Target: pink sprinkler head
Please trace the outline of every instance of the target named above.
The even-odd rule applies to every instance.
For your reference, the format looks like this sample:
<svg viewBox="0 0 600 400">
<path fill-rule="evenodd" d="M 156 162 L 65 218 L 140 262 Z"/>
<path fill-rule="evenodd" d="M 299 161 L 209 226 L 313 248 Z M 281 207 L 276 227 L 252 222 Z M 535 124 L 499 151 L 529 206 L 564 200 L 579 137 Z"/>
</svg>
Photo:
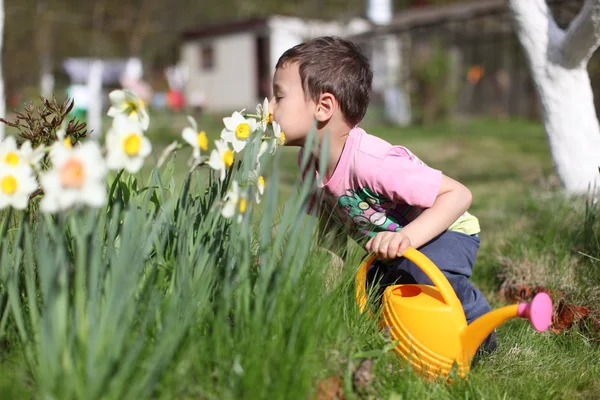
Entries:
<svg viewBox="0 0 600 400">
<path fill-rule="evenodd" d="M 541 292 L 534 296 L 534 297 L 530 303 L 520 303 L 518 309 L 518 316 L 520 317 L 529 319 L 532 325 L 538 332 L 542 332 L 548 329 L 551 323 L 552 317 L 552 301 L 550 297 L 547 293 Z"/>
</svg>

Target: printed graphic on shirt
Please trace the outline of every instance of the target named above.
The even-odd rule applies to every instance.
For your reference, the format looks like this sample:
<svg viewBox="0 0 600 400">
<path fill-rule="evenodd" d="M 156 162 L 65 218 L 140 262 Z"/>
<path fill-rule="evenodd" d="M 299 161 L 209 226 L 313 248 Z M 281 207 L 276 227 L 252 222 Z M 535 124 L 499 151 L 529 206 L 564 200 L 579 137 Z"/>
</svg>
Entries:
<svg viewBox="0 0 600 400">
<path fill-rule="evenodd" d="M 381 231 L 399 231 L 403 225 L 408 224 L 406 216 L 412 208 L 405 204 L 397 204 L 367 188 L 363 188 L 356 191 L 349 189 L 346 195 L 342 195 L 338 200 L 338 206 L 346 210 L 348 216 L 356 225 L 357 230 L 365 235 L 372 236 Z"/>
</svg>

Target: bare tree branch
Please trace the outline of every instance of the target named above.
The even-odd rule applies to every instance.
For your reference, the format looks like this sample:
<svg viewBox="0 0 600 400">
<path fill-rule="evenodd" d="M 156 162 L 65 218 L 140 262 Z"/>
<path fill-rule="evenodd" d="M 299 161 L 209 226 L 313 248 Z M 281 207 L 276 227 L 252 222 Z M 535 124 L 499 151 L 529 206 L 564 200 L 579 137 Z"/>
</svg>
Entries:
<svg viewBox="0 0 600 400">
<path fill-rule="evenodd" d="M 558 50 L 559 62 L 564 68 L 585 68 L 589 60 L 594 52 L 600 44 L 600 0 L 587 0 L 577 16 L 571 23 L 564 37 Z"/>
</svg>

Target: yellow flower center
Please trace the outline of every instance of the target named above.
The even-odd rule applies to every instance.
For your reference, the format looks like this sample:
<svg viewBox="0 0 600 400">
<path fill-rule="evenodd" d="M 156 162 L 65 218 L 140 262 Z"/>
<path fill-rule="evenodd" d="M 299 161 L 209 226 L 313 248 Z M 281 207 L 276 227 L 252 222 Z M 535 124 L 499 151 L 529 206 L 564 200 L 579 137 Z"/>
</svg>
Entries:
<svg viewBox="0 0 600 400">
<path fill-rule="evenodd" d="M 14 166 L 18 165 L 19 161 L 19 157 L 17 153 L 15 152 L 10 152 L 6 154 L 4 161 L 8 164 Z"/>
<path fill-rule="evenodd" d="M 250 126 L 246 123 L 242 123 L 237 126 L 235 133 L 236 137 L 241 140 L 246 139 L 249 137 L 250 133 Z"/>
<path fill-rule="evenodd" d="M 17 180 L 14 176 L 10 175 L 8 175 L 4 177 L 3 178 L 0 186 L 3 193 L 8 195 L 12 195 L 17 189 Z"/>
<path fill-rule="evenodd" d="M 279 140 L 279 145 L 283 145 L 285 143 L 286 137 L 284 132 L 282 130 L 281 133 Z"/>
<path fill-rule="evenodd" d="M 72 142 L 70 137 L 66 137 L 63 142 L 64 147 L 68 149 L 71 149 L 72 147 Z"/>
<path fill-rule="evenodd" d="M 74 158 L 70 158 L 60 169 L 59 174 L 59 179 L 62 186 L 76 188 L 80 188 L 83 186 L 85 179 L 85 169 L 83 163 L 79 160 Z"/>
<path fill-rule="evenodd" d="M 246 211 L 247 207 L 247 202 L 246 198 L 240 198 L 238 205 L 239 211 L 239 212 L 243 214 Z"/>
<path fill-rule="evenodd" d="M 259 176 L 258 179 L 258 185 L 260 188 L 264 188 L 265 186 L 265 181 L 263 176 Z"/>
<path fill-rule="evenodd" d="M 273 115 L 272 113 L 268 113 L 266 118 L 266 122 L 268 123 L 272 123 L 273 119 Z"/>
<path fill-rule="evenodd" d="M 141 138 L 139 134 L 135 133 L 131 133 L 126 136 L 123 142 L 123 146 L 126 154 L 130 156 L 136 155 L 139 151 L 141 147 Z"/>
<path fill-rule="evenodd" d="M 226 150 L 222 155 L 222 158 L 226 168 L 229 168 L 233 163 L 234 159 L 234 155 L 233 151 L 229 149 L 230 150 Z"/>
<path fill-rule="evenodd" d="M 203 151 L 206 151 L 208 148 L 208 140 L 205 132 L 204 131 L 200 131 L 197 136 L 197 144 L 199 148 Z"/>
</svg>

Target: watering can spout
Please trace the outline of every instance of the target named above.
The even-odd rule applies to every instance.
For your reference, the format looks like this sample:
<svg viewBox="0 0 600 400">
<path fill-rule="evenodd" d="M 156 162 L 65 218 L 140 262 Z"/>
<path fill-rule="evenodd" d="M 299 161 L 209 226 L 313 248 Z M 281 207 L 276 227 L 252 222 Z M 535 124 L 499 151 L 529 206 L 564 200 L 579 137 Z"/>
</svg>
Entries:
<svg viewBox="0 0 600 400">
<path fill-rule="evenodd" d="M 483 315 L 464 328 L 461 334 L 462 347 L 464 352 L 463 359 L 470 361 L 483 341 L 497 327 L 507 320 L 511 318 L 519 317 L 528 319 L 534 328 L 539 332 L 547 330 L 551 323 L 552 311 L 552 302 L 549 295 L 543 292 L 537 294 L 530 303 L 522 303 L 503 307 L 489 312 Z"/>
</svg>

